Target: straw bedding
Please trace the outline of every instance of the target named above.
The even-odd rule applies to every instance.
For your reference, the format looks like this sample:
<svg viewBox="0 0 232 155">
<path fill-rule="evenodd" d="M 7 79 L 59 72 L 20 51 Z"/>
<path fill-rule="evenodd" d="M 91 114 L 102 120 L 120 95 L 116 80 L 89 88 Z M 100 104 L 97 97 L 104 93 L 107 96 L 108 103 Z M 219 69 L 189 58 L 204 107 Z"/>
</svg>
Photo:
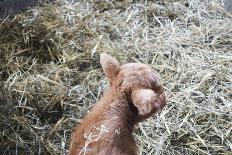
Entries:
<svg viewBox="0 0 232 155">
<path fill-rule="evenodd" d="M 184 1 L 140 1 L 103 1 L 99 0 L 83 1 L 60 0 L 27 11 L 14 17 L 0 21 L 0 139 L 0 154 L 67 154 L 71 133 L 73 129 L 101 96 L 103 90 L 108 86 L 99 63 L 99 56 L 100 52 L 106 52 L 118 58 L 121 63 L 134 62 L 139 62 L 148 64 L 158 71 L 163 81 L 168 102 L 164 110 L 153 117 L 141 123 L 136 127 L 135 136 L 139 146 L 140 154 L 148 155 L 199 154 L 231 154 L 232 150 L 232 51 L 232 15 L 224 10 L 219 1 L 213 0 L 194 0 L 188 2 Z"/>
</svg>

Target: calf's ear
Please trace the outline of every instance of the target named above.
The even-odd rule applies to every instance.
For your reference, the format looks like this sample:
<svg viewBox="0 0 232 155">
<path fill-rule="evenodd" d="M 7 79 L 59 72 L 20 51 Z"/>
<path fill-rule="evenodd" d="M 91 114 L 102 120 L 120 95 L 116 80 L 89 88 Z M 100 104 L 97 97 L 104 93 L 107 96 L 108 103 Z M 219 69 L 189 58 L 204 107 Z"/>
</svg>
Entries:
<svg viewBox="0 0 232 155">
<path fill-rule="evenodd" d="M 119 61 L 118 63 L 117 59 L 105 53 L 102 53 L 100 56 L 100 63 L 106 76 L 110 81 L 111 82 L 113 81 L 119 72 L 120 70 Z"/>
<path fill-rule="evenodd" d="M 136 89 L 138 90 L 134 90 L 131 95 L 132 101 L 134 105 L 138 110 L 138 112 L 139 116 L 143 119 L 150 117 L 151 115 L 155 113 L 159 110 L 163 108 L 166 104 L 166 100 L 164 94 L 156 94 L 153 90 L 149 89 Z"/>
</svg>

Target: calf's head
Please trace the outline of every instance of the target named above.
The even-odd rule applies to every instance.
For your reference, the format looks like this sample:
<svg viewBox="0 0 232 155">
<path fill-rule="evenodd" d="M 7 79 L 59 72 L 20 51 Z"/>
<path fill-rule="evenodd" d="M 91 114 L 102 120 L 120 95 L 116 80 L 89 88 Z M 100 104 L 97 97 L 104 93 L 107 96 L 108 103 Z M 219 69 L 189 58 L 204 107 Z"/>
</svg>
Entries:
<svg viewBox="0 0 232 155">
<path fill-rule="evenodd" d="M 104 72 L 109 81 L 111 87 L 117 91 L 117 93 L 123 94 L 127 96 L 128 100 L 130 100 L 136 108 L 138 112 L 138 119 L 141 120 L 145 119 L 164 107 L 166 103 L 165 94 L 164 96 L 163 86 L 161 81 L 157 72 L 156 72 L 151 68 L 147 65 L 138 63 L 129 63 L 121 66 L 116 59 L 107 54 L 103 53 L 100 57 L 100 62 L 102 66 Z"/>
</svg>

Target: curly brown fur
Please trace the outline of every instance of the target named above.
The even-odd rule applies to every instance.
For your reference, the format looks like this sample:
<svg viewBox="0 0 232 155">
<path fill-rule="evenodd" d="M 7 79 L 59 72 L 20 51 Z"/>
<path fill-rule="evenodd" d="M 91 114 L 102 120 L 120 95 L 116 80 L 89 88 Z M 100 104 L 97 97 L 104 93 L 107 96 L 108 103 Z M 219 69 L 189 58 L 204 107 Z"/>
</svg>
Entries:
<svg viewBox="0 0 232 155">
<path fill-rule="evenodd" d="M 70 155 L 76 155 L 80 154 L 95 155 L 97 154 L 102 155 L 137 155 L 137 146 L 132 134 L 135 124 L 149 117 L 160 109 L 162 109 L 166 103 L 165 97 L 162 84 L 157 73 L 148 66 L 144 64 L 130 63 L 120 66 L 116 59 L 106 54 L 101 54 L 100 62 L 107 77 L 110 83 L 110 85 L 101 99 L 93 108 L 89 114 L 84 118 L 73 134 L 71 142 Z"/>
</svg>

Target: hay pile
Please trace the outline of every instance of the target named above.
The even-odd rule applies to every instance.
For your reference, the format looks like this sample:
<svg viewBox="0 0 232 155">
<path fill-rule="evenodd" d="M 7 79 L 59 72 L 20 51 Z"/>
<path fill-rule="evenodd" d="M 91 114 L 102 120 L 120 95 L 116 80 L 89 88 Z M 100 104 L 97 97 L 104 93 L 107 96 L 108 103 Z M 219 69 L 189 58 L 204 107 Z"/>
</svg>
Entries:
<svg viewBox="0 0 232 155">
<path fill-rule="evenodd" d="M 69 146 L 70 133 L 74 127 L 100 97 L 102 91 L 107 85 L 99 63 L 99 52 L 107 52 L 117 57 L 122 63 L 131 62 L 139 62 L 148 64 L 159 72 L 163 80 L 168 100 L 168 104 L 164 110 L 152 118 L 138 125 L 135 136 L 140 146 L 140 154 L 165 154 L 169 155 L 178 154 L 232 154 L 232 52 L 232 15 L 224 10 L 218 1 L 204 0 L 194 0 L 185 5 L 185 1 L 165 1 L 165 4 L 149 1 L 76 1 L 61 0 L 26 12 L 13 18 L 0 21 L 0 142 L 0 154 L 66 154 Z"/>
</svg>

